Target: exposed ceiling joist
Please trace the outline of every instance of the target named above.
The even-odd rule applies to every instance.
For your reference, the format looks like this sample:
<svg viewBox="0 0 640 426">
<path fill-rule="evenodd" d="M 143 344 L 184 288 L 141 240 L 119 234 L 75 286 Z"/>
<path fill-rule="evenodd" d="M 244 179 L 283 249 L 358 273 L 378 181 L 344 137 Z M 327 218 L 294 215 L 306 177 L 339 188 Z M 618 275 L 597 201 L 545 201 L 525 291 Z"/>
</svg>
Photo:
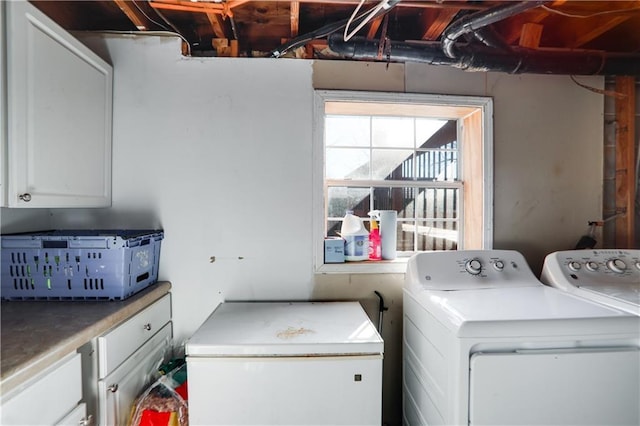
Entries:
<svg viewBox="0 0 640 426">
<path fill-rule="evenodd" d="M 344 24 L 360 4 L 360 0 L 299 0 L 295 1 L 203 0 L 35 0 L 29 0 L 67 30 L 76 31 L 167 31 L 178 33 L 184 42 L 186 54 L 196 56 L 215 56 L 219 54 L 212 44 L 213 39 L 237 40 L 238 55 L 247 57 L 282 56 L 290 50 L 285 43 L 293 42 L 293 49 L 312 44 L 304 58 L 332 59 L 345 55 L 326 47 L 317 49 L 331 33 L 338 36 Z M 591 55 L 594 61 L 602 54 L 611 53 L 631 56 L 640 54 L 640 0 L 605 1 L 601 0 L 558 0 L 535 5 L 532 9 L 508 15 L 486 26 L 486 31 L 475 32 L 452 42 L 469 53 L 477 50 L 492 51 L 493 47 L 500 46 L 503 53 L 525 47 L 542 52 L 565 52 L 571 55 Z M 422 41 L 425 46 L 431 44 L 436 50 L 446 29 L 462 24 L 460 20 L 485 11 L 490 13 L 518 0 L 402 0 L 381 16 L 366 22 L 353 38 L 366 38 L 373 44 L 382 41 L 385 48 L 392 44 Z M 379 5 L 381 0 L 365 0 L 362 6 L 362 16 Z M 636 71 L 622 71 L 635 75 Z M 382 60 L 378 54 L 373 60 Z"/>
<path fill-rule="evenodd" d="M 291 38 L 297 37 L 299 32 L 299 26 L 300 2 L 296 1 L 291 2 L 290 10 L 291 32 Z"/>
<path fill-rule="evenodd" d="M 135 6 L 134 2 L 126 0 L 114 0 L 114 1 L 128 18 L 136 27 L 139 31 L 144 31 L 148 29 L 146 23 L 147 19 L 141 11 Z"/>
<path fill-rule="evenodd" d="M 219 13 L 211 12 L 207 11 L 206 14 L 216 38 L 227 38 L 226 34 L 222 15 Z"/>
<path fill-rule="evenodd" d="M 450 8 L 452 9 L 428 10 L 423 13 L 423 25 L 425 26 L 426 30 L 420 39 L 430 41 L 437 40 L 446 28 L 453 20 L 460 10 L 457 8 Z"/>
</svg>

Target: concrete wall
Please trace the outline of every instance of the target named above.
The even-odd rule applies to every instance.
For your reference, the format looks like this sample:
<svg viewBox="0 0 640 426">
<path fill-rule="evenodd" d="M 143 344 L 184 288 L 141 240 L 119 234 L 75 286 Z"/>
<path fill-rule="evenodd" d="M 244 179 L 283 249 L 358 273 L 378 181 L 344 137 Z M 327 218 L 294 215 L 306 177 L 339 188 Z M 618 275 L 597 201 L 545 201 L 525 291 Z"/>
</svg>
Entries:
<svg viewBox="0 0 640 426">
<path fill-rule="evenodd" d="M 402 274 L 314 275 L 312 267 L 312 97 L 314 88 L 398 91 L 493 96 L 495 115 L 495 200 L 494 247 L 521 250 L 538 274 L 545 253 L 573 247 L 589 220 L 598 219 L 601 209 L 603 109 L 601 96 L 580 88 L 565 76 L 514 76 L 492 73 L 471 73 L 416 64 L 400 65 L 260 59 L 181 58 L 178 39 L 110 36 L 106 38 L 91 37 L 84 40 L 114 65 L 113 206 L 108 209 L 51 210 L 51 223 L 55 227 L 162 227 L 167 235 L 162 245 L 160 278 L 173 283 L 173 313 L 177 344 L 187 338 L 222 300 L 360 300 L 376 322 L 378 316 L 376 290 L 382 294 L 389 309 L 385 314 L 382 334 L 385 340 L 384 423 L 400 424 L 401 395 Z M 10 227 L 25 226 L 32 213 L 11 211 Z M 582 82 L 601 87 L 602 78 L 588 78 Z"/>
</svg>

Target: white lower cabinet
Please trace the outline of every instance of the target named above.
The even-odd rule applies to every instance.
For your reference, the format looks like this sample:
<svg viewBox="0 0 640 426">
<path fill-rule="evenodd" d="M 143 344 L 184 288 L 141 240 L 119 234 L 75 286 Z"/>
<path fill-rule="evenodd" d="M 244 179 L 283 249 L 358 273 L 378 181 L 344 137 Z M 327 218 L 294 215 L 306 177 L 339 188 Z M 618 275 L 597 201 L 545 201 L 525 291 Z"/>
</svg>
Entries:
<svg viewBox="0 0 640 426">
<path fill-rule="evenodd" d="M 56 423 L 56 426 L 88 426 L 93 425 L 93 417 L 86 414 L 86 403 L 80 403 L 79 405 L 60 421 Z"/>
<path fill-rule="evenodd" d="M 91 340 L 79 350 L 83 357 L 83 392 L 88 411 L 97 425 L 127 425 L 132 407 L 136 399 L 156 377 L 157 368 L 171 356 L 172 340 L 172 331 L 170 295 L 169 293 L 149 306 L 103 334 Z"/>
<path fill-rule="evenodd" d="M 82 402 L 81 355 L 73 352 L 8 394 L 2 396 L 1 425 L 50 425 L 83 424 L 87 419 L 85 406 Z M 78 420 L 70 424 L 72 418 Z"/>
<path fill-rule="evenodd" d="M 98 382 L 98 395 L 100 411 L 99 418 L 99 425 L 128 425 L 133 403 L 142 391 L 157 377 L 155 373 L 160 365 L 166 360 L 171 334 L 171 323 L 167 325 L 142 347 L 132 355 L 112 373 Z"/>
</svg>

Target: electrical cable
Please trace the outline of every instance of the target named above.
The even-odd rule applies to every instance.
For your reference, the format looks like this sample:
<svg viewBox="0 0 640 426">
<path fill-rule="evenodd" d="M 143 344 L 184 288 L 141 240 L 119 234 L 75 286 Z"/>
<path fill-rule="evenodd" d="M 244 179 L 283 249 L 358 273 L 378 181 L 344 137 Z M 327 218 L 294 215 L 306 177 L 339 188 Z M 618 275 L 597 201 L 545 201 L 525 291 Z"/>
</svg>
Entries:
<svg viewBox="0 0 640 426">
<path fill-rule="evenodd" d="M 353 34 L 349 36 L 348 37 L 347 32 L 353 20 L 362 6 L 364 4 L 365 0 L 360 0 L 359 4 L 357 6 L 354 10 L 347 22 L 344 29 L 344 35 L 343 37 L 344 41 L 348 41 L 353 35 Z"/>
<path fill-rule="evenodd" d="M 150 21 L 155 24 L 163 28 L 164 30 L 171 31 L 171 29 L 164 25 L 151 18 L 136 2 L 136 0 L 132 0 L 133 5 Z"/>
<path fill-rule="evenodd" d="M 347 23 L 344 30 L 344 41 L 348 41 L 365 25 L 383 8 L 387 5 L 387 0 L 381 0 L 377 6 L 375 6 L 362 22 L 349 34 L 347 34 L 348 31 L 353 19 L 364 3 L 365 0 L 360 0 L 360 2 L 352 14 Z"/>
<path fill-rule="evenodd" d="M 344 19 L 342 20 L 328 24 L 313 31 L 295 38 L 271 51 L 269 56 L 276 58 L 280 57 L 287 53 L 289 50 L 294 49 L 307 43 L 315 39 L 326 37 L 334 32 L 338 31 L 346 25 L 349 19 Z M 399 0 L 388 0 L 389 7 L 385 9 L 384 13 L 387 13 L 401 1 Z M 364 19 L 370 11 L 369 10 L 357 16 L 352 22 L 359 22 L 360 19 Z"/>
<path fill-rule="evenodd" d="M 153 9 L 158 16 L 168 25 L 174 30 L 176 34 L 180 36 L 182 40 L 186 43 L 187 47 L 188 56 L 191 56 L 191 46 L 189 42 L 173 24 L 158 10 L 158 9 L 154 8 Z"/>
<path fill-rule="evenodd" d="M 581 83 L 576 80 L 574 75 L 570 75 L 571 80 L 577 85 L 592 92 L 605 95 L 605 96 L 609 96 L 613 97 L 617 99 L 623 99 L 627 97 L 626 94 L 609 90 L 604 90 L 589 86 L 585 84 Z"/>
<path fill-rule="evenodd" d="M 554 13 L 563 16 L 573 18 L 589 18 L 602 15 L 622 13 L 635 11 L 640 10 L 640 7 L 633 7 L 625 9 L 608 10 L 599 12 L 592 13 L 587 15 L 582 15 L 563 12 L 559 10 L 548 7 L 548 6 L 543 5 L 540 7 L 551 13 Z"/>
</svg>

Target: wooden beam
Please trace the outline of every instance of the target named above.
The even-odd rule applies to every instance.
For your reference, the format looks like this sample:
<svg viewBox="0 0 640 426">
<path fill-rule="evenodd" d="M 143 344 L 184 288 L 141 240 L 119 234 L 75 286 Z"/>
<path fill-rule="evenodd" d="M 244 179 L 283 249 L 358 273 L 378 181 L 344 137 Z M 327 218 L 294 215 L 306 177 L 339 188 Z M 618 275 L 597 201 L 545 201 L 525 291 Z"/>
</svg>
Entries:
<svg viewBox="0 0 640 426">
<path fill-rule="evenodd" d="M 629 19 L 632 15 L 620 16 L 601 20 L 595 25 L 592 21 L 581 26 L 582 29 L 571 45 L 571 47 L 576 48 L 584 45 L 610 30 L 616 26 Z"/>
<path fill-rule="evenodd" d="M 122 0 L 113 0 L 123 12 L 136 27 L 139 30 L 144 31 L 148 30 L 146 22 L 146 18 L 135 5 L 132 6 L 130 1 Z"/>
<path fill-rule="evenodd" d="M 150 1 L 148 4 L 154 8 L 186 12 L 207 13 L 215 13 L 224 14 L 224 7 L 220 4 L 187 2 L 175 1 L 169 1 L 158 0 L 154 1 Z"/>
<path fill-rule="evenodd" d="M 492 6 L 489 6 L 480 4 L 468 3 L 464 0 L 442 1 L 423 1 L 425 0 L 411 1 L 404 0 L 397 3 L 395 7 L 405 8 L 428 9 L 443 9 L 456 8 L 466 10 L 485 10 Z M 317 3 L 329 5 L 356 5 L 360 3 L 360 0 L 298 0 L 302 3 Z M 368 0 L 365 4 L 370 5 L 374 5 L 380 2 L 376 0 Z"/>
<path fill-rule="evenodd" d="M 291 2 L 290 12 L 291 30 L 290 29 L 291 34 L 291 38 L 297 37 L 299 33 L 299 20 L 300 6 L 300 2 L 296 1 Z"/>
<path fill-rule="evenodd" d="M 380 16 L 371 22 L 368 30 L 366 38 L 370 40 L 372 40 L 375 36 L 383 20 L 384 16 Z"/>
<path fill-rule="evenodd" d="M 540 23 L 550 16 L 551 12 L 547 12 L 546 10 L 540 8 L 536 8 L 510 18 L 509 30 L 504 32 L 504 39 L 510 44 L 515 43 L 522 34 L 522 26 L 528 23 Z M 567 0 L 557 0 L 548 6 L 556 8 L 566 2 Z"/>
<path fill-rule="evenodd" d="M 206 11 L 206 15 L 214 32 L 216 38 L 227 38 L 225 31 L 224 23 L 222 15 L 219 13 Z"/>
<path fill-rule="evenodd" d="M 615 247 L 620 248 L 633 248 L 635 231 L 634 223 L 635 215 L 634 200 L 636 179 L 635 162 L 635 148 L 634 144 L 635 130 L 635 78 L 631 76 L 620 76 L 615 78 L 615 91 L 627 95 L 623 98 L 616 100 L 616 211 L 620 214 L 615 221 Z"/>
<path fill-rule="evenodd" d="M 519 41 L 519 45 L 526 48 L 537 49 L 539 46 L 543 28 L 543 25 L 535 23 L 527 23 L 523 25 L 521 35 Z"/>
<path fill-rule="evenodd" d="M 460 9 L 456 8 L 452 9 L 445 9 L 425 11 L 423 15 L 424 16 L 423 20 L 425 29 L 421 39 L 432 41 L 438 39 L 442 33 L 452 21 Z"/>
</svg>

